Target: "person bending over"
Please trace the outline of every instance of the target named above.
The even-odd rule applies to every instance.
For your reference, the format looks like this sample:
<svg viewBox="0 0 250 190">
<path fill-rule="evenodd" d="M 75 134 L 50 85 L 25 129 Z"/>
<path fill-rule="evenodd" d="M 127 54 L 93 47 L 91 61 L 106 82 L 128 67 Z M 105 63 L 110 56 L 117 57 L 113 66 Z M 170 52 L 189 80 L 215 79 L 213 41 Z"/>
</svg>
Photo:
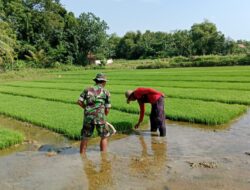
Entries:
<svg viewBox="0 0 250 190">
<path fill-rule="evenodd" d="M 151 105 L 150 121 L 151 131 L 155 131 L 159 130 L 160 134 L 160 136 L 166 136 L 165 116 L 164 105 L 164 94 L 151 88 L 141 88 L 143 87 L 133 90 L 129 90 L 125 92 L 125 97 L 127 98 L 127 102 L 129 105 L 130 101 L 137 101 L 140 107 L 140 116 L 138 122 L 135 126 L 135 128 L 138 128 L 143 120 L 145 111 L 145 103 L 150 103 Z"/>
</svg>

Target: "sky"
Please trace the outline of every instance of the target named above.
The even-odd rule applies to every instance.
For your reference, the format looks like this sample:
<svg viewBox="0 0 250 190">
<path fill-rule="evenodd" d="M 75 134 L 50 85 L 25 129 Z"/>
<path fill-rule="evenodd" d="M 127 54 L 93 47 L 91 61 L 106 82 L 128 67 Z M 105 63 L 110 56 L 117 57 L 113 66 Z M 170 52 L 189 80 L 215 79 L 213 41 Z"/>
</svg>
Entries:
<svg viewBox="0 0 250 190">
<path fill-rule="evenodd" d="M 149 30 L 153 32 L 159 31 L 166 32 L 172 32 L 176 30 L 189 30 L 193 24 L 202 22 L 206 19 L 216 25 L 218 30 L 222 32 L 227 37 L 237 40 L 246 40 L 250 41 L 250 0 L 60 0 L 61 4 L 69 11 L 73 12 L 77 18 L 82 13 L 92 12 L 93 13 L 108 24 L 109 28 L 107 32 L 108 34 L 115 33 L 119 36 L 123 36 L 126 32 L 139 30 L 142 32 Z"/>
</svg>

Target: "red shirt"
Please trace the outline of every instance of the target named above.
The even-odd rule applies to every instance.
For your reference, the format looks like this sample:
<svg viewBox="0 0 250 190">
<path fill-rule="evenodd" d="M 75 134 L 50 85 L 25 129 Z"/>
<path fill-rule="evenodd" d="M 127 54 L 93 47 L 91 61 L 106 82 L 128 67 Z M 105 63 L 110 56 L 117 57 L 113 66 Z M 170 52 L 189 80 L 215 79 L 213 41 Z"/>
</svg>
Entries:
<svg viewBox="0 0 250 190">
<path fill-rule="evenodd" d="M 133 93 L 134 96 L 138 102 L 140 106 L 140 116 L 139 120 L 140 122 L 144 120 L 143 119 L 145 111 L 145 103 L 149 103 L 154 104 L 160 97 L 164 96 L 164 94 L 151 88 L 137 88 Z"/>
</svg>

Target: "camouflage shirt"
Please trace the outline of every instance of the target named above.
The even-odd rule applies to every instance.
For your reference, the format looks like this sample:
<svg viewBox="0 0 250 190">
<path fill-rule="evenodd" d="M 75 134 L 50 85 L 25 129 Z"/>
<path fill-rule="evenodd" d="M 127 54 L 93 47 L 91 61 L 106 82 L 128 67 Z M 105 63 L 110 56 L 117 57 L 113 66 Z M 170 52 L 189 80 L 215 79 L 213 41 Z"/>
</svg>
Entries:
<svg viewBox="0 0 250 190">
<path fill-rule="evenodd" d="M 110 93 L 101 86 L 103 85 L 99 85 L 97 84 L 93 86 L 85 89 L 81 94 L 79 98 L 79 100 L 83 102 L 85 106 L 84 113 L 84 123 L 93 124 L 104 124 L 106 123 L 105 118 L 105 108 L 111 108 L 110 97 Z"/>
</svg>

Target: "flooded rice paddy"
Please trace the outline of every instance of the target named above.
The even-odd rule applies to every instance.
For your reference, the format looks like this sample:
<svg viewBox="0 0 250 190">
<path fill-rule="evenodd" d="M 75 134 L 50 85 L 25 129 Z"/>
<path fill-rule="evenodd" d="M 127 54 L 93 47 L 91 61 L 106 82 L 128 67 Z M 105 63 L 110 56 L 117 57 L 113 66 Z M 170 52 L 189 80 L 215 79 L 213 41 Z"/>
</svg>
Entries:
<svg viewBox="0 0 250 190">
<path fill-rule="evenodd" d="M 0 189 L 9 190 L 29 190 L 34 189 L 38 190 L 85 189 L 93 190 L 100 189 L 130 189 L 185 190 L 216 189 L 229 190 L 233 189 L 250 190 L 250 112 L 249 112 L 226 126 L 221 126 L 211 129 L 203 126 L 186 123 L 167 121 L 167 136 L 163 138 L 154 133 L 149 132 L 147 125 L 130 135 L 115 135 L 110 139 L 108 152 L 105 154 L 99 153 L 99 139 L 95 139 L 90 142 L 86 158 L 82 158 L 79 154 L 79 142 L 74 141 L 70 141 L 66 138 L 53 132 L 0 116 L 0 122 L 1 126 L 11 128 L 17 130 L 21 130 L 27 138 L 23 144 L 0 152 Z"/>
</svg>

